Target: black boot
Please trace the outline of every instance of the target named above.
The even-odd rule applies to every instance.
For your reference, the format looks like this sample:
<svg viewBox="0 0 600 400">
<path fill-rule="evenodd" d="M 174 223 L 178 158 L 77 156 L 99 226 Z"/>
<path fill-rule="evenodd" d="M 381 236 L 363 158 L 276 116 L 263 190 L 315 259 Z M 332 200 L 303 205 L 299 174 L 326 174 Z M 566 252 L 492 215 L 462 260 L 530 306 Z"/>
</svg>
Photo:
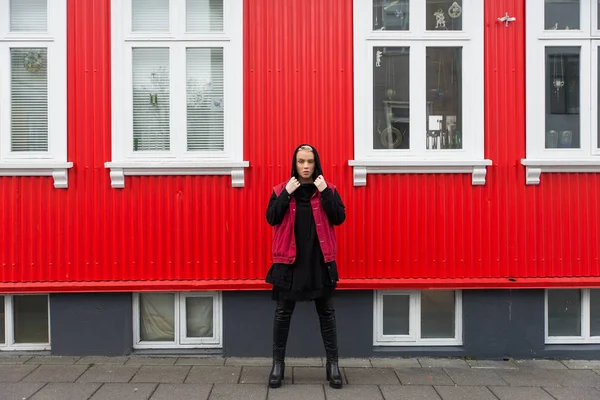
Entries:
<svg viewBox="0 0 600 400">
<path fill-rule="evenodd" d="M 327 358 L 326 367 L 326 376 L 329 383 L 332 388 L 339 389 L 344 385 L 338 363 L 338 354 L 337 335 L 335 313 L 331 297 L 318 299 L 315 302 L 319 318 L 322 336 Z"/>
<path fill-rule="evenodd" d="M 269 377 L 269 388 L 277 388 L 281 386 L 285 371 L 285 357 L 286 347 L 291 318 L 293 312 L 295 307 L 295 302 L 287 301 L 278 301 L 276 306 L 273 330 L 273 365 Z"/>
</svg>

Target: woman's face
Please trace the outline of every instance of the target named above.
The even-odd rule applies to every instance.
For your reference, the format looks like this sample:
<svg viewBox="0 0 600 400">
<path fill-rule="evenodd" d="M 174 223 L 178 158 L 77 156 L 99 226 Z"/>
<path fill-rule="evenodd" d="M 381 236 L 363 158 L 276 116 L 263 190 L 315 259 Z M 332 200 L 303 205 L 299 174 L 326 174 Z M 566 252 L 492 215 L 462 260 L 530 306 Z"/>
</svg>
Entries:
<svg viewBox="0 0 600 400">
<path fill-rule="evenodd" d="M 296 155 L 296 168 L 297 172 L 300 177 L 300 183 L 309 183 L 313 182 L 312 175 L 315 169 L 315 160 L 314 153 L 310 151 L 303 150 L 299 150 Z"/>
</svg>

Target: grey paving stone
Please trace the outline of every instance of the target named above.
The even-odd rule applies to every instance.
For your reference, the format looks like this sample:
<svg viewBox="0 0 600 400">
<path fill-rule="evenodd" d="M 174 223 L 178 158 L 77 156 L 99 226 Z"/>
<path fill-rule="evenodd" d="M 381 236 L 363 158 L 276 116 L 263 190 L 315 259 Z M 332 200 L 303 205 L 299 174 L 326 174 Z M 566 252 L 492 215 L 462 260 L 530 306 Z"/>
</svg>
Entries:
<svg viewBox="0 0 600 400">
<path fill-rule="evenodd" d="M 266 385 L 250 384 L 243 385 L 233 384 L 215 384 L 210 395 L 209 400 L 237 400 L 241 399 L 248 400 L 265 400 L 267 397 L 267 393 L 268 389 Z"/>
<path fill-rule="evenodd" d="M 17 382 L 19 381 L 34 371 L 39 366 L 35 365 L 0 365 L 0 382 Z"/>
<path fill-rule="evenodd" d="M 109 383 L 103 385 L 91 398 L 90 400 L 148 400 L 157 387 L 157 384 L 147 384 L 141 383 L 137 384 L 115 383 Z"/>
<path fill-rule="evenodd" d="M 562 362 L 567 368 L 572 369 L 600 369 L 600 360 L 563 360 Z"/>
<path fill-rule="evenodd" d="M 226 359 L 221 357 L 181 357 L 176 361 L 175 365 L 208 365 L 221 366 L 225 364 Z"/>
<path fill-rule="evenodd" d="M 469 364 L 464 360 L 460 359 L 440 358 L 420 358 L 418 360 L 422 367 L 427 368 L 470 368 Z"/>
<path fill-rule="evenodd" d="M 460 386 L 487 386 L 491 385 L 498 386 L 503 386 L 508 384 L 495 372 L 496 371 L 483 369 L 469 369 L 469 370 L 461 368 L 446 368 L 445 371 L 456 384 Z"/>
<path fill-rule="evenodd" d="M 272 358 L 257 357 L 257 358 L 230 357 L 225 360 L 225 365 L 228 366 L 272 366 Z M 289 365 L 289 360 L 286 359 L 286 365 Z"/>
<path fill-rule="evenodd" d="M 244 366 L 242 369 L 240 378 L 239 383 L 250 384 L 267 384 L 270 371 L 271 367 Z M 293 375 L 293 367 L 286 367 L 284 374 L 284 382 L 291 384 Z"/>
<path fill-rule="evenodd" d="M 372 365 L 369 359 L 361 358 L 340 358 L 338 362 L 338 363 L 340 367 L 357 368 L 370 368 L 373 366 Z"/>
<path fill-rule="evenodd" d="M 485 387 L 462 387 L 436 386 L 435 388 L 443 400 L 498 400 L 491 391 Z"/>
<path fill-rule="evenodd" d="M 542 388 L 536 387 L 488 387 L 500 400 L 553 400 L 553 397 L 546 393 Z"/>
<path fill-rule="evenodd" d="M 553 387 L 560 386 L 560 383 L 553 379 L 548 373 L 549 370 L 539 369 L 520 369 L 516 370 L 501 370 L 495 371 L 511 386 L 546 386 Z"/>
<path fill-rule="evenodd" d="M 189 372 L 192 367 L 188 366 L 141 366 L 137 373 L 136 373 L 131 380 L 132 383 L 183 383 Z"/>
<path fill-rule="evenodd" d="M 178 357 L 161 357 L 139 356 L 131 356 L 125 365 L 174 365 L 177 360 L 178 362 Z"/>
<path fill-rule="evenodd" d="M 558 400 L 596 400 L 600 399 L 600 391 L 596 389 L 592 388 L 544 388 L 545 390 Z"/>
<path fill-rule="evenodd" d="M 454 383 L 442 368 L 404 368 L 395 370 L 400 380 L 403 385 L 454 385 Z"/>
<path fill-rule="evenodd" d="M 293 367 L 293 384 L 327 384 L 326 375 L 326 370 L 322 367 Z"/>
<path fill-rule="evenodd" d="M 567 367 L 561 362 L 557 360 L 515 360 L 514 363 L 520 368 L 530 368 L 551 369 L 567 369 Z"/>
<path fill-rule="evenodd" d="M 28 398 L 39 390 L 45 383 L 0 383 L 0 400 L 8 400 L 23 399 Z"/>
<path fill-rule="evenodd" d="M 482 360 L 466 360 L 467 364 L 474 369 L 516 369 L 517 367 L 515 364 L 509 361 Z"/>
<path fill-rule="evenodd" d="M 299 366 L 305 366 L 309 367 L 314 366 L 314 367 L 319 366 L 324 366 L 324 362 L 322 358 L 301 358 L 289 357 L 285 359 L 286 366 L 290 366 L 294 367 Z M 271 363 L 268 364 L 271 365 Z"/>
<path fill-rule="evenodd" d="M 358 385 L 356 384 L 367 385 L 394 384 L 398 384 L 399 381 L 393 369 L 383 368 L 372 368 L 368 369 L 358 368 L 344 368 L 346 378 L 349 384 Z M 325 371 L 323 371 L 323 376 L 325 376 Z"/>
<path fill-rule="evenodd" d="M 86 357 L 83 357 L 74 364 L 80 365 L 101 364 L 111 364 L 124 365 L 129 359 L 129 357 L 123 356 L 108 357 L 98 356 L 90 356 Z"/>
<path fill-rule="evenodd" d="M 565 387 L 596 387 L 600 386 L 600 376 L 593 371 L 589 370 L 546 370 L 547 374 L 556 382 Z"/>
<path fill-rule="evenodd" d="M 45 386 L 30 399 L 33 400 L 76 400 L 87 399 L 102 385 L 98 383 L 50 383 Z"/>
<path fill-rule="evenodd" d="M 82 357 L 74 356 L 37 356 L 33 357 L 26 361 L 27 364 L 60 364 L 65 365 L 63 364 L 69 365 L 74 364 Z"/>
<path fill-rule="evenodd" d="M 191 399 L 198 400 L 207 400 L 213 385 L 209 384 L 160 384 L 152 396 L 150 400 L 187 400 Z"/>
<path fill-rule="evenodd" d="M 330 388 L 328 384 L 324 386 L 325 390 L 325 395 L 327 400 L 384 400 L 377 385 L 349 385 L 345 386 L 341 389 Z"/>
<path fill-rule="evenodd" d="M 380 388 L 383 394 L 385 400 L 439 400 L 441 399 L 432 386 L 393 386 L 381 385 Z"/>
<path fill-rule="evenodd" d="M 193 366 L 184 383 L 237 383 L 240 377 L 241 367 L 218 367 L 218 368 L 207 366 Z"/>
<path fill-rule="evenodd" d="M 118 365 L 104 364 L 102 365 L 95 365 L 89 368 L 76 382 L 89 382 L 112 383 L 128 383 L 139 369 L 139 366 L 126 366 Z"/>
<path fill-rule="evenodd" d="M 371 363 L 373 367 L 382 368 L 420 368 L 421 364 L 419 363 L 418 359 L 414 358 L 372 358 Z"/>
<path fill-rule="evenodd" d="M 85 372 L 88 367 L 81 365 L 42 365 L 22 380 L 25 382 L 74 382 Z"/>
<path fill-rule="evenodd" d="M 0 364 L 22 364 L 26 362 L 32 358 L 31 356 L 0 356 Z"/>
<path fill-rule="evenodd" d="M 270 400 L 325 400 L 325 394 L 323 385 L 285 385 L 276 389 L 269 389 L 267 398 Z"/>
</svg>

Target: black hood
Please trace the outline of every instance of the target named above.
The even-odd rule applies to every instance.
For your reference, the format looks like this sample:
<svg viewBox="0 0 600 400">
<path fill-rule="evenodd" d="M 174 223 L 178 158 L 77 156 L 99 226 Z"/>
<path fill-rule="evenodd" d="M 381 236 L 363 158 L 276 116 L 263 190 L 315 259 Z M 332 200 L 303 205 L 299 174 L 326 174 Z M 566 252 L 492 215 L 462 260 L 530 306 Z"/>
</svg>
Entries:
<svg viewBox="0 0 600 400">
<path fill-rule="evenodd" d="M 296 169 L 296 159 L 297 153 L 302 146 L 310 146 L 313 150 L 315 161 L 315 168 L 312 176 L 313 182 L 319 175 L 323 175 L 323 173 L 319 155 L 315 147 L 311 145 L 307 144 L 301 144 L 297 146 L 294 152 L 292 160 L 291 176 L 300 179 L 300 177 Z"/>
</svg>

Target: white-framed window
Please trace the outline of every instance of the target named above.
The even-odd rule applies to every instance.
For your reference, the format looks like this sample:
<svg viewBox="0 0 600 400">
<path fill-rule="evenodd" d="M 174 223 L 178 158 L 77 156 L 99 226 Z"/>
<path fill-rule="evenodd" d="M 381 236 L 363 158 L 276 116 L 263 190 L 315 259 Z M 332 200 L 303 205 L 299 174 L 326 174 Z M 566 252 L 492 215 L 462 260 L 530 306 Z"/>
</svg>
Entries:
<svg viewBox="0 0 600 400">
<path fill-rule="evenodd" d="M 220 292 L 180 292 L 172 293 L 133 293 L 133 306 L 134 348 L 139 349 L 197 348 L 222 348 L 222 297 Z"/>
<path fill-rule="evenodd" d="M 541 172 L 600 172 L 600 127 L 598 123 L 598 115 L 600 111 L 599 90 L 598 91 L 600 67 L 598 60 L 600 43 L 600 23 L 598 2 L 594 0 L 561 1 L 551 0 L 527 0 L 526 5 L 526 92 L 527 96 L 526 158 L 521 161 L 526 168 L 526 184 L 539 184 Z"/>
<path fill-rule="evenodd" d="M 367 173 L 471 173 L 473 185 L 485 184 L 486 166 L 492 162 L 484 159 L 484 130 L 483 29 L 484 25 L 483 2 L 479 0 L 399 0 L 354 0 L 354 109 L 355 159 L 348 162 L 354 169 L 354 185 L 366 185 Z"/>
<path fill-rule="evenodd" d="M 232 175 L 232 187 L 244 186 L 244 168 L 250 163 L 243 161 L 243 0 L 112 0 L 112 160 L 105 165 L 111 170 L 111 186 L 117 188 L 124 188 L 124 175 Z"/>
<path fill-rule="evenodd" d="M 0 0 L 0 176 L 53 176 L 55 188 L 68 188 L 67 170 L 73 165 L 67 161 L 67 105 L 66 0 Z"/>
<path fill-rule="evenodd" d="M 423 345 L 429 346 L 462 345 L 462 292 L 450 290 L 427 290 L 423 291 L 376 291 L 374 305 L 374 346 L 400 346 Z"/>
<path fill-rule="evenodd" d="M 600 289 L 547 289 L 545 299 L 545 344 L 577 344 L 600 343 Z"/>
<path fill-rule="evenodd" d="M 47 294 L 36 294 L 34 295 L 0 295 L 0 351 L 25 351 L 50 350 L 50 324 L 49 299 Z"/>
</svg>

